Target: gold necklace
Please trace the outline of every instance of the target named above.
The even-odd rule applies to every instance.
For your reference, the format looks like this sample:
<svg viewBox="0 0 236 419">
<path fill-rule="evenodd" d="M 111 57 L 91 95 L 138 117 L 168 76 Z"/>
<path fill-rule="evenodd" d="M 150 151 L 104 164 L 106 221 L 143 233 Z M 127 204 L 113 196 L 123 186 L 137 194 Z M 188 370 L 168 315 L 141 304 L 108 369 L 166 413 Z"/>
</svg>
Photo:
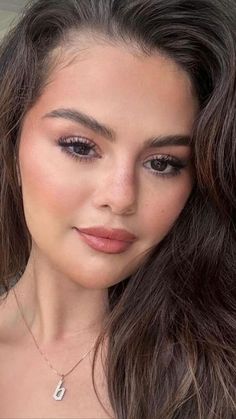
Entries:
<svg viewBox="0 0 236 419">
<path fill-rule="evenodd" d="M 60 373 L 53 367 L 43 351 L 42 351 L 37 342 L 28 324 L 27 323 L 22 310 L 19 303 L 14 287 L 12 289 L 15 296 L 16 302 L 21 315 L 24 322 L 33 339 L 36 346 L 41 355 L 47 363 L 52 370 L 59 376 L 60 376 L 60 380 L 58 383 L 53 395 L 54 400 L 55 400 L 59 401 L 63 399 L 66 389 L 67 388 L 63 387 L 64 382 L 64 378 L 72 372 L 92 350 L 94 348 L 95 344 L 92 347 L 88 352 L 84 354 L 82 358 L 70 369 L 67 373 L 63 374 Z"/>
</svg>

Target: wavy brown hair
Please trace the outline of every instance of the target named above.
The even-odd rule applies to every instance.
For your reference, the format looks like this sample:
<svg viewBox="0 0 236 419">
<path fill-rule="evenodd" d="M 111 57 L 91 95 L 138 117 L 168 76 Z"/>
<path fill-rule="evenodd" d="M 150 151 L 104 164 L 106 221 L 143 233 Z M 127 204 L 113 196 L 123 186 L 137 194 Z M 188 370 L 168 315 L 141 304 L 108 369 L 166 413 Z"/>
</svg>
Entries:
<svg viewBox="0 0 236 419">
<path fill-rule="evenodd" d="M 190 196 L 178 219 L 165 237 L 151 252 L 135 273 L 109 289 L 110 310 L 103 334 L 99 337 L 94 357 L 93 372 L 99 346 L 109 337 L 104 367 L 107 378 L 109 397 L 116 419 L 236 419 L 236 180 L 236 6 L 234 0 L 37 0 L 28 5 L 17 23 L 5 37 L 0 50 L 0 274 L 2 286 L 7 296 L 13 281 L 24 271 L 31 248 L 31 238 L 24 219 L 21 191 L 17 182 L 18 149 L 23 118 L 41 94 L 54 62 L 56 48 L 74 43 L 72 34 L 87 30 L 110 41 L 134 44 L 145 54 L 149 55 L 158 50 L 170 57 L 188 74 L 201 106 L 192 130 L 192 147 L 196 180 Z"/>
</svg>

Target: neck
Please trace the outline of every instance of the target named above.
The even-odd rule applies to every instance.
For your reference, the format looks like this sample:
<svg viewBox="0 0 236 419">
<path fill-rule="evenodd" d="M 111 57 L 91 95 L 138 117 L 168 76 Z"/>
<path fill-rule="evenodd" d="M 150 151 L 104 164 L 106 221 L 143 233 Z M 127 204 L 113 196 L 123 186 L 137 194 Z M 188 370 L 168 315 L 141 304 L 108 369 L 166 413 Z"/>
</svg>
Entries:
<svg viewBox="0 0 236 419">
<path fill-rule="evenodd" d="M 26 321 L 32 332 L 37 339 L 38 343 L 42 345 L 52 345 L 59 342 L 64 343 L 69 341 L 78 342 L 91 339 L 97 336 L 101 330 L 108 310 L 108 294 L 107 289 L 87 289 L 83 287 L 76 281 L 64 276 L 53 269 L 41 259 L 33 262 L 33 258 L 30 258 L 27 265 L 25 272 L 14 287 L 18 300 Z M 18 317 L 22 317 L 17 306 L 18 313 Z M 26 328 L 23 328 L 25 332 L 27 333 Z"/>
</svg>

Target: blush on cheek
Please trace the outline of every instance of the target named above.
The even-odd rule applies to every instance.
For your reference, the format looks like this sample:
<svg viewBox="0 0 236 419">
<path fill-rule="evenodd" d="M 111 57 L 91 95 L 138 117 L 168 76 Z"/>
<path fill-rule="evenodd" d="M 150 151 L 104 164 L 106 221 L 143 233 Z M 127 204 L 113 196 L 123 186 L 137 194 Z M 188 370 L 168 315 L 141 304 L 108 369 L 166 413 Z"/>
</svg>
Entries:
<svg viewBox="0 0 236 419">
<path fill-rule="evenodd" d="M 91 194 L 88 182 L 83 177 L 78 174 L 78 178 L 65 172 L 59 164 L 55 169 L 55 164 L 41 164 L 39 160 L 35 159 L 22 159 L 21 172 L 22 184 L 23 200 L 28 211 L 38 213 L 40 212 L 44 214 L 56 218 L 59 222 L 60 216 L 67 216 L 67 221 L 72 217 L 78 217 L 78 213 L 88 201 L 89 197 Z"/>
<path fill-rule="evenodd" d="M 181 183 L 175 188 L 171 188 L 168 193 L 167 190 L 158 195 L 156 200 L 152 199 L 148 200 L 145 208 L 144 215 L 146 232 L 149 237 L 152 237 L 152 244 L 156 244 L 162 240 L 166 236 L 173 226 L 180 215 L 188 199 L 191 192 L 192 186 L 191 181 L 186 177 L 185 182 Z"/>
<path fill-rule="evenodd" d="M 67 213 L 70 208 L 75 200 L 73 190 L 71 190 L 60 181 L 60 179 L 50 178 L 47 176 L 39 175 L 38 172 L 36 176 L 29 176 L 26 174 L 23 175 L 22 184 L 24 185 L 23 190 L 23 199 L 29 202 L 31 206 L 37 210 L 43 208 L 50 212 L 54 212 L 59 215 L 58 213 Z"/>
</svg>

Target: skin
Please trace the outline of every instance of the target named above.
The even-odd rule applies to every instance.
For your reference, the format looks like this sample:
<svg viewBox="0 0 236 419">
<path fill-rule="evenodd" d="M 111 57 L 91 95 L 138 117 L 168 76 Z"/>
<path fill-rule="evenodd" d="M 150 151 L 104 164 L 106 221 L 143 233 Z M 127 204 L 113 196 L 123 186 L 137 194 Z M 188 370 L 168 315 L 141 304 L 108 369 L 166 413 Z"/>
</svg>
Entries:
<svg viewBox="0 0 236 419">
<path fill-rule="evenodd" d="M 186 203 L 194 183 L 193 168 L 191 164 L 191 147 L 187 145 L 149 148 L 145 144 L 150 137 L 169 135 L 190 135 L 198 107 L 188 75 L 171 60 L 156 53 L 148 57 L 127 46 L 99 42 L 87 37 L 81 44 L 81 51 L 68 50 L 61 55 L 49 78 L 41 96 L 25 116 L 20 137 L 18 179 L 21 186 L 26 222 L 32 237 L 32 249 L 27 266 L 15 289 L 26 319 L 41 348 L 54 365 L 61 371 L 68 371 L 91 347 L 100 330 L 108 308 L 107 288 L 135 272 L 150 250 L 165 237 L 175 222 Z M 15 397 L 15 412 L 23 411 L 20 403 L 26 393 L 30 391 L 37 377 L 36 386 L 46 388 L 46 375 L 51 377 L 47 387 L 52 388 L 52 374 L 47 365 L 42 370 L 43 362 L 39 364 L 39 356 L 19 313 L 14 296 L 11 292 L 5 304 L 1 309 L 0 335 L 6 349 L 2 354 L 3 360 L 15 350 L 15 371 L 22 377 L 26 370 L 19 370 L 24 358 L 32 364 L 32 374 L 21 388 L 22 395 L 16 382 L 16 389 L 9 388 L 9 394 L 19 394 L 19 406 Z M 80 237 L 73 227 L 82 228 L 100 225 L 113 228 L 123 228 L 136 235 L 137 239 L 123 254 L 109 254 L 91 249 Z M 114 142 L 82 125 L 64 118 L 44 117 L 50 112 L 59 108 L 73 108 L 86 114 L 109 127 L 115 138 Z M 94 157 L 86 162 L 76 160 L 62 151 L 58 141 L 62 137 L 86 137 L 96 148 L 88 153 Z M 186 166 L 175 176 L 164 177 L 162 171 L 174 173 L 169 163 L 160 170 L 153 168 L 153 160 L 167 155 L 186 161 Z M 104 417 L 91 391 L 86 390 L 79 413 L 77 403 L 74 407 L 76 414 Z M 28 405 L 30 414 L 36 409 L 35 415 L 41 413 L 41 417 L 56 414 L 55 404 L 47 405 L 48 393 Z M 75 389 L 83 377 L 89 377 L 91 366 L 87 358 L 70 376 Z M 68 396 L 65 406 L 67 414 L 75 399 Z M 11 403 L 6 402 L 5 415 L 15 413 L 8 410 Z M 91 382 L 86 387 L 82 381 L 80 388 L 92 388 Z M 46 411 L 39 411 L 42 405 Z M 39 384 L 41 375 L 43 385 Z"/>
<path fill-rule="evenodd" d="M 26 222 L 32 237 L 32 251 L 25 271 L 15 288 L 27 321 L 39 344 L 51 359 L 57 360 L 57 365 L 68 365 L 65 349 L 75 350 L 72 366 L 91 347 L 106 314 L 108 305 L 107 288 L 119 282 L 135 271 L 150 249 L 162 240 L 170 230 L 185 205 L 193 187 L 194 179 L 191 161 L 191 149 L 189 145 L 148 148 L 145 143 L 148 138 L 166 135 L 190 135 L 198 107 L 188 75 L 171 60 L 156 53 L 148 57 L 123 45 L 96 42 L 88 37 L 84 42 L 83 52 L 68 51 L 53 70 L 41 96 L 27 113 L 23 122 L 19 148 L 19 181 L 21 185 Z M 100 225 L 128 230 L 138 237 L 126 252 L 118 254 L 108 254 L 91 249 L 79 236 L 73 227 L 81 228 Z M 116 137 L 114 142 L 78 123 L 62 118 L 44 117 L 50 112 L 59 108 L 71 108 L 81 111 L 109 127 Z M 5 307 L 6 314 L 3 335 L 8 342 L 16 344 L 30 338 L 23 324 L 14 298 L 11 294 Z M 62 151 L 58 141 L 62 137 L 84 137 L 97 146 L 89 155 L 95 157 L 89 161 L 78 161 Z M 175 176 L 164 177 L 162 171 L 153 168 L 151 161 L 167 155 L 186 161 L 187 165 Z M 167 164 L 164 173 L 172 171 L 171 166 Z"/>
</svg>

